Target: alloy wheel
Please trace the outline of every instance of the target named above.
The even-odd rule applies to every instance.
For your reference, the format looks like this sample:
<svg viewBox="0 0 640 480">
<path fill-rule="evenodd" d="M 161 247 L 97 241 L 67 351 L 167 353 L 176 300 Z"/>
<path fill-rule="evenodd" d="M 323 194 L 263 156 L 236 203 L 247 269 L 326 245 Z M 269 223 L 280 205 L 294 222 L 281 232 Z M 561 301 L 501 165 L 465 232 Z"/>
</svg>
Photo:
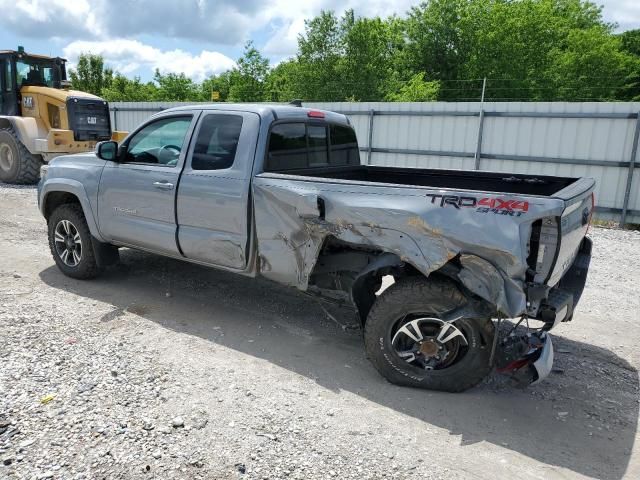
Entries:
<svg viewBox="0 0 640 480">
<path fill-rule="evenodd" d="M 469 345 L 464 331 L 455 325 L 455 321 L 448 321 L 424 315 L 410 315 L 398 320 L 393 330 L 391 343 L 396 354 L 405 361 L 414 367 L 424 370 L 442 370 L 455 364 L 467 353 Z"/>
<path fill-rule="evenodd" d="M 76 226 L 68 220 L 60 220 L 56 226 L 54 232 L 54 239 L 56 252 L 65 265 L 72 267 L 76 267 L 80 262 L 82 258 L 82 241 L 80 235 Z"/>
</svg>

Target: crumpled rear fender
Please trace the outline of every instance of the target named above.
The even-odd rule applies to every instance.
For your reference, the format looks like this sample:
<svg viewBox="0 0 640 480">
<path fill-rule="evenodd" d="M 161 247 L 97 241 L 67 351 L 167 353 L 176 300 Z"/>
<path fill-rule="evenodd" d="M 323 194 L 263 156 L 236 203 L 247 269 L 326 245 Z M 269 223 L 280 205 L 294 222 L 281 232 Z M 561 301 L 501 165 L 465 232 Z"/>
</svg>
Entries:
<svg viewBox="0 0 640 480">
<path fill-rule="evenodd" d="M 331 236 L 348 244 L 365 246 L 377 250 L 396 254 L 401 260 L 411 264 L 425 275 L 429 273 L 428 263 L 422 251 L 413 237 L 405 232 L 370 223 L 363 225 L 356 225 L 342 218 L 327 219 L 322 217 L 317 205 L 317 196 L 302 195 L 290 195 L 285 191 L 274 192 L 269 189 L 255 188 L 254 193 L 254 200 L 256 207 L 256 229 L 258 233 L 258 244 L 261 274 L 275 281 L 301 289 L 306 291 L 310 275 L 318 258 L 320 250 L 327 236 Z M 439 248 L 439 242 L 433 242 L 434 248 Z"/>
<path fill-rule="evenodd" d="M 526 308 L 526 295 L 519 284 L 502 273 L 491 263 L 487 260 L 475 255 L 461 254 L 459 258 L 461 268 L 457 275 L 462 284 L 473 293 L 485 300 L 499 311 L 508 314 L 511 318 L 517 315 Z"/>
<path fill-rule="evenodd" d="M 504 317 L 517 317 L 526 311 L 526 296 L 523 290 L 526 270 L 527 243 L 530 236 L 533 219 L 548 215 L 556 205 L 550 200 L 530 199 L 526 215 L 488 215 L 472 209 L 443 208 L 429 201 L 423 189 L 336 183 L 305 180 L 275 174 L 254 177 L 253 192 L 260 273 L 269 279 L 304 290 L 308 288 L 309 279 L 327 237 L 333 237 L 341 242 L 368 250 L 393 254 L 427 277 L 454 260 L 459 281 L 470 291 L 483 299 Z"/>
</svg>

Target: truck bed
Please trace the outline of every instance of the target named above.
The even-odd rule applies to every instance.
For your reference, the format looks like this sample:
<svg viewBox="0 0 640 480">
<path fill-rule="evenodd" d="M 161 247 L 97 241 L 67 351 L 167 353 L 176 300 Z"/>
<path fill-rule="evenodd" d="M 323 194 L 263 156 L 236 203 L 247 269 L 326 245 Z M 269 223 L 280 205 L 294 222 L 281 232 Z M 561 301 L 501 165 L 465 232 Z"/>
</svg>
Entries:
<svg viewBox="0 0 640 480">
<path fill-rule="evenodd" d="M 372 166 L 361 166 L 294 169 L 270 172 L 292 175 L 329 179 L 359 181 L 452 189 L 543 196 L 552 196 L 575 182 L 578 179 L 562 177 L 506 173 L 456 170 L 403 168 Z"/>
</svg>

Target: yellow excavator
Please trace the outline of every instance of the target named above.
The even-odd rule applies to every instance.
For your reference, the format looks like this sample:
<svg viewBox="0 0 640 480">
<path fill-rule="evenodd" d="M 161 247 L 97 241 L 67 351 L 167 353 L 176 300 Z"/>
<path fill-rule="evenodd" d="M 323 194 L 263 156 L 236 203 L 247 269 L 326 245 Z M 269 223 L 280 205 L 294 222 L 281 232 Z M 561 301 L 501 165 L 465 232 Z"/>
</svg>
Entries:
<svg viewBox="0 0 640 480">
<path fill-rule="evenodd" d="M 38 181 L 42 164 L 60 155 L 92 151 L 98 141 L 111 140 L 121 141 L 126 136 L 126 132 L 112 132 L 108 105 L 106 101 L 92 94 L 71 90 L 66 76 L 65 59 L 25 53 L 21 46 L 16 50 L 0 50 L 0 181 L 13 184 L 30 184 Z"/>
</svg>

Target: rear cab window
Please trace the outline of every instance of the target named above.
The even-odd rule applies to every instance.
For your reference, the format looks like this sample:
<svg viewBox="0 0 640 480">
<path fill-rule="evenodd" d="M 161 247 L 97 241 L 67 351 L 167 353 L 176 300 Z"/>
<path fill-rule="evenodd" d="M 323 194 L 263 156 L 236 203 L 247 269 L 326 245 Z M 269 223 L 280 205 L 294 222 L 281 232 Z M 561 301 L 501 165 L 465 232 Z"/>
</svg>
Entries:
<svg viewBox="0 0 640 480">
<path fill-rule="evenodd" d="M 265 171 L 272 172 L 339 166 L 360 166 L 359 151 L 355 132 L 351 127 L 336 124 L 324 123 L 290 122 L 292 123 L 279 123 L 273 126 L 271 130 Z"/>
</svg>

